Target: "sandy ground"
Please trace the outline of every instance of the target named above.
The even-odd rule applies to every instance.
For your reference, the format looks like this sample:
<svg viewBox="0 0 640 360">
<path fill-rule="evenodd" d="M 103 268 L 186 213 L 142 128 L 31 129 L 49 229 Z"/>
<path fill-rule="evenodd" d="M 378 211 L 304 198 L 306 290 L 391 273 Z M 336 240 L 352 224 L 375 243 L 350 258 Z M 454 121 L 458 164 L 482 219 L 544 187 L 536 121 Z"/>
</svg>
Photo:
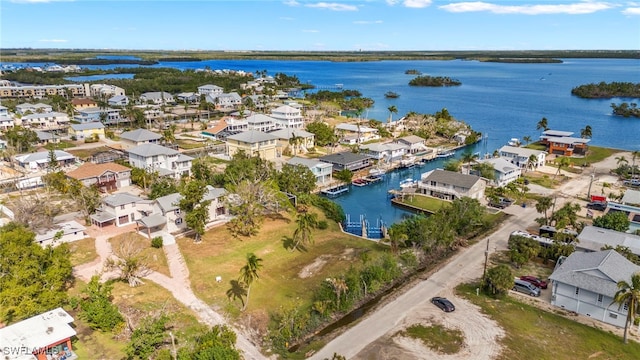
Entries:
<svg viewBox="0 0 640 360">
<path fill-rule="evenodd" d="M 496 359 L 501 351 L 499 341 L 505 334 L 496 322 L 481 313 L 477 307 L 453 294 L 454 287 L 460 283 L 477 279 L 481 277 L 487 240 L 484 239 L 459 254 L 426 279 L 415 284 L 403 293 L 390 300 L 351 328 L 338 335 L 311 358 L 318 359 L 330 358 L 334 352 L 351 359 L 425 359 L 470 360 Z M 564 171 L 562 173 L 568 179 L 557 189 L 552 191 L 534 186 L 530 187 L 532 192 L 537 192 L 557 198 L 557 207 L 569 201 L 580 203 L 583 207 L 580 215 L 586 215 L 585 200 L 591 186 L 591 195 L 600 195 L 605 182 L 612 187 L 604 187 L 605 195 L 622 190 L 616 176 L 610 174 L 609 170 L 618 166 L 615 158 L 622 155 L 630 160 L 630 153 L 619 153 L 594 165 L 579 175 Z M 438 354 L 426 347 L 422 342 L 401 336 L 397 333 L 415 323 L 426 324 L 437 323 L 449 328 L 463 330 L 466 344 L 459 353 L 450 355 Z M 490 252 L 506 249 L 506 242 L 511 231 L 529 227 L 538 215 L 532 205 L 525 208 L 513 206 L 504 210 L 514 216 L 490 236 Z M 517 293 L 511 294 L 546 310 L 560 310 L 549 304 L 550 288 L 539 298 L 533 298 Z M 623 330 L 584 316 L 567 314 L 577 321 L 621 335 Z M 457 306 L 454 313 L 445 313 L 430 303 L 429 299 L 434 296 L 448 297 Z M 544 166 L 538 171 L 552 175 L 558 172 L 556 168 Z M 640 340 L 637 333 L 630 338 Z"/>
</svg>

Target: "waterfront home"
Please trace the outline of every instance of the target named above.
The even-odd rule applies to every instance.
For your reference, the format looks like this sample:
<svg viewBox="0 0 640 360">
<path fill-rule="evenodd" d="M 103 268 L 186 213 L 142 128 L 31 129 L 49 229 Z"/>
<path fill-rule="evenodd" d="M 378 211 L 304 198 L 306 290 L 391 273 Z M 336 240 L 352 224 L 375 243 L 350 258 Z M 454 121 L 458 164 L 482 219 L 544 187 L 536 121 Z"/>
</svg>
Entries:
<svg viewBox="0 0 640 360">
<path fill-rule="evenodd" d="M 305 153 L 310 149 L 315 148 L 315 136 L 314 134 L 301 129 L 289 128 L 285 128 L 270 132 L 270 134 L 276 136 L 278 139 L 279 144 L 281 148 L 290 148 L 293 155 L 301 153 Z"/>
<path fill-rule="evenodd" d="M 146 92 L 141 94 L 139 100 L 143 103 L 147 104 L 164 105 L 170 104 L 175 102 L 173 95 L 167 92 Z"/>
<path fill-rule="evenodd" d="M 577 237 L 578 241 L 575 245 L 576 250 L 587 252 L 599 251 L 606 246 L 613 248 L 620 246 L 628 248 L 633 254 L 640 256 L 640 236 L 594 226 L 585 226 Z"/>
<path fill-rule="evenodd" d="M 396 143 L 404 145 L 407 147 L 407 153 L 414 154 L 425 152 L 433 149 L 428 148 L 425 144 L 426 140 L 416 135 L 409 135 L 407 136 L 401 137 L 395 140 Z"/>
<path fill-rule="evenodd" d="M 14 157 L 17 163 L 22 167 L 28 170 L 35 171 L 46 169 L 49 167 L 51 159 L 49 151 L 41 151 L 33 153 L 18 155 Z M 54 150 L 55 158 L 59 166 L 65 166 L 75 164 L 77 160 L 75 156 L 67 152 L 60 150 Z"/>
<path fill-rule="evenodd" d="M 58 129 L 65 128 L 69 125 L 70 121 L 69 117 L 66 113 L 56 112 L 45 112 L 43 113 L 38 112 L 22 116 L 21 121 L 23 126 L 28 127 L 34 129 Z"/>
<path fill-rule="evenodd" d="M 380 139 L 377 129 L 372 128 L 365 126 L 357 124 L 350 124 L 343 123 L 336 125 L 335 130 L 339 134 L 341 143 L 352 145 L 358 144 L 374 140 Z"/>
<path fill-rule="evenodd" d="M 299 157 L 292 157 L 287 163 L 288 165 L 295 166 L 305 166 L 311 170 L 316 177 L 316 186 L 320 187 L 331 182 L 332 180 L 333 164 L 325 162 L 315 159 L 310 159 Z"/>
<path fill-rule="evenodd" d="M 249 156 L 258 156 L 263 159 L 269 161 L 275 161 L 278 156 L 277 148 L 278 146 L 278 137 L 271 134 L 253 130 L 249 130 L 237 134 L 231 135 L 226 138 L 226 153 L 229 157 L 233 157 L 238 152 L 242 151 Z"/>
<path fill-rule="evenodd" d="M 408 154 L 408 148 L 405 144 L 389 142 L 387 143 L 379 143 L 377 142 L 375 143 L 364 144 L 360 146 L 360 152 L 369 156 L 373 159 L 380 161 L 385 161 L 390 162 L 394 161 L 399 160 L 404 156 L 402 155 Z"/>
<path fill-rule="evenodd" d="M 63 222 L 56 224 L 51 228 L 36 230 L 35 241 L 43 247 L 49 246 L 50 245 L 54 247 L 61 244 L 81 240 L 87 237 L 86 230 L 87 228 L 75 221 L 71 220 L 72 221 Z"/>
<path fill-rule="evenodd" d="M 304 127 L 304 118 L 302 115 L 301 110 L 292 106 L 288 105 L 283 105 L 271 110 L 270 116 L 275 120 L 275 124 L 276 128 L 289 128 L 300 129 Z"/>
<path fill-rule="evenodd" d="M 240 95 L 234 91 L 230 93 L 225 93 L 213 95 L 206 95 L 205 101 L 211 103 L 215 105 L 216 109 L 227 110 L 231 110 L 235 109 L 242 104 L 242 99 Z"/>
<path fill-rule="evenodd" d="M 71 124 L 69 130 L 69 135 L 76 138 L 77 140 L 88 139 L 92 139 L 97 136 L 100 140 L 105 138 L 105 131 L 104 133 L 105 126 L 100 122 L 88 122 L 90 123 L 76 124 Z"/>
<path fill-rule="evenodd" d="M 505 159 L 511 163 L 521 168 L 528 169 L 535 169 L 545 164 L 547 152 L 543 151 L 520 147 L 508 146 L 504 146 L 499 149 L 499 156 Z M 535 161 L 529 161 L 535 157 Z"/>
<path fill-rule="evenodd" d="M 135 130 L 123 132 L 120 136 L 120 141 L 123 149 L 130 149 L 140 145 L 147 144 L 158 144 L 162 141 L 163 136 L 157 133 L 144 129 L 135 129 Z"/>
<path fill-rule="evenodd" d="M 640 271 L 640 266 L 634 264 L 614 250 L 607 250 L 588 253 L 574 252 L 569 257 L 559 259 L 558 265 L 549 278 L 552 282 L 551 304 L 569 311 L 575 312 L 618 327 L 624 327 L 628 310 L 627 306 L 623 306 L 613 303 L 613 298 L 618 290 L 617 283 L 621 281 L 631 282 L 631 276 Z"/>
<path fill-rule="evenodd" d="M 257 113 L 253 113 L 245 117 L 241 120 L 246 122 L 248 130 L 253 130 L 263 132 L 270 132 L 276 129 L 275 119 L 269 116 L 263 114 Z"/>
<path fill-rule="evenodd" d="M 201 137 L 202 137 L 214 140 L 225 141 L 228 136 L 237 134 L 248 130 L 248 123 L 244 120 L 239 120 L 232 117 L 224 117 L 217 122 L 214 127 L 201 131 Z"/>
<path fill-rule="evenodd" d="M 98 107 L 98 106 L 97 102 L 92 99 L 88 98 L 73 98 L 72 100 L 71 98 L 71 103 L 74 108 L 76 111 L 88 108 L 94 108 Z"/>
<path fill-rule="evenodd" d="M 183 232 L 187 229 L 186 222 L 184 218 L 185 214 L 179 207 L 179 203 L 182 197 L 180 193 L 173 193 L 154 200 L 151 210 L 137 221 L 138 225 L 142 228 L 142 232 L 146 232 L 149 237 L 153 237 L 154 233 L 163 232 L 167 232 L 173 234 Z M 227 194 L 226 190 L 222 188 L 215 188 L 207 184 L 205 193 L 201 201 L 210 201 L 208 208 L 208 219 L 207 224 L 226 219 L 229 213 L 225 203 L 224 198 Z"/>
<path fill-rule="evenodd" d="M 120 227 L 135 223 L 138 220 L 142 218 L 144 213 L 150 213 L 152 206 L 152 201 L 144 199 L 129 193 L 125 192 L 110 195 L 103 198 L 100 207 L 96 209 L 96 212 L 90 216 L 92 224 L 102 227 L 108 225 L 113 225 Z"/>
<path fill-rule="evenodd" d="M 417 184 L 417 188 L 416 192 L 446 200 L 454 200 L 463 197 L 468 197 L 479 200 L 483 199 L 486 186 L 486 181 L 480 177 L 475 175 L 462 174 L 457 172 L 453 172 L 440 169 L 434 169 L 421 175 L 421 179 Z"/>
<path fill-rule="evenodd" d="M 143 169 L 149 172 L 157 172 L 161 176 L 170 176 L 176 179 L 185 176 L 190 176 L 191 172 L 192 157 L 182 154 L 176 150 L 163 146 L 152 143 L 144 143 L 144 144 L 128 149 L 129 159 L 129 165 Z"/>
<path fill-rule="evenodd" d="M 358 154 L 350 152 L 341 152 L 323 156 L 319 158 L 319 160 L 333 165 L 333 171 L 340 171 L 346 169 L 351 171 L 355 171 L 363 169 L 368 167 L 372 165 L 372 160 L 370 156 L 362 154 Z"/>
<path fill-rule="evenodd" d="M 100 192 L 109 192 L 117 190 L 127 186 L 131 185 L 131 169 L 125 166 L 113 162 L 97 164 L 89 162 L 83 164 L 76 169 L 67 173 L 66 176 L 80 181 L 85 186 L 96 186 Z"/>
<path fill-rule="evenodd" d="M 63 355 L 68 360 L 79 359 L 73 351 L 71 339 L 76 336 L 76 332 L 71 323 L 75 320 L 65 310 L 59 307 L 5 327 L 0 328 L 0 342 L 3 352 L 2 360 L 42 360 L 61 359 Z"/>
<path fill-rule="evenodd" d="M 125 91 L 124 89 L 114 85 L 104 84 L 90 84 L 89 87 L 89 92 L 91 97 L 98 98 L 105 98 L 114 96 L 118 96 L 125 95 Z"/>
<path fill-rule="evenodd" d="M 508 161 L 504 158 L 490 158 L 488 159 L 483 159 L 477 160 L 477 163 L 485 163 L 491 165 L 494 169 L 494 179 L 489 179 L 489 184 L 494 186 L 501 187 L 506 185 L 516 180 L 521 176 L 522 170 L 520 167 Z M 469 172 L 471 174 L 480 176 L 480 172 L 471 168 Z"/>
<path fill-rule="evenodd" d="M 40 103 L 34 104 L 26 103 L 16 105 L 16 113 L 20 115 L 26 115 L 30 113 L 32 114 L 39 113 L 49 113 L 53 111 L 53 109 L 51 105 Z"/>
<path fill-rule="evenodd" d="M 90 108 L 86 108 L 78 110 L 78 114 L 74 116 L 74 120 L 80 123 L 101 122 L 106 125 L 117 124 L 123 122 L 123 119 L 120 114 L 120 109 L 108 108 L 103 108 L 94 107 Z"/>
<path fill-rule="evenodd" d="M 197 88 L 197 92 L 198 98 L 203 95 L 215 96 L 220 95 L 224 93 L 224 89 L 221 87 L 216 85 L 208 84 L 206 85 L 202 85 Z"/>
<path fill-rule="evenodd" d="M 20 85 L 0 86 L 0 98 L 25 98 L 40 99 L 56 95 L 67 97 L 67 92 L 70 92 L 72 97 L 79 97 L 86 96 L 86 89 L 84 84 L 66 84 L 64 85 Z"/>
<path fill-rule="evenodd" d="M 125 95 L 117 95 L 112 97 L 107 100 L 107 104 L 110 106 L 121 107 L 127 106 L 129 103 L 129 98 Z"/>
<path fill-rule="evenodd" d="M 546 130 L 540 138 L 542 143 L 547 146 L 547 153 L 552 154 L 566 156 L 581 155 L 585 155 L 589 146 L 587 144 L 591 139 L 572 137 L 573 133 L 572 132 L 553 130 Z"/>
</svg>

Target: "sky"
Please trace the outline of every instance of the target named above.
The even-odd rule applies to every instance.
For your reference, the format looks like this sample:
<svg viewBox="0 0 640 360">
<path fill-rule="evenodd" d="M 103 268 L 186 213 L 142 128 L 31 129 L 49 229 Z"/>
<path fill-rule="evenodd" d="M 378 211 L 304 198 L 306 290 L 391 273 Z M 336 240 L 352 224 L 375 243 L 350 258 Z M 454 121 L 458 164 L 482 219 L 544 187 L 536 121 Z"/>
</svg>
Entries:
<svg viewBox="0 0 640 360">
<path fill-rule="evenodd" d="M 380 51 L 533 50 L 640 50 L 640 1 L 608 0 L 496 0 L 474 1 L 446 0 L 345 0 L 341 1 L 273 0 L 201 0 L 197 1 L 151 0 L 0 0 L 0 48 L 124 49 L 129 50 L 215 50 L 242 51 L 246 50 L 319 51 Z"/>
</svg>

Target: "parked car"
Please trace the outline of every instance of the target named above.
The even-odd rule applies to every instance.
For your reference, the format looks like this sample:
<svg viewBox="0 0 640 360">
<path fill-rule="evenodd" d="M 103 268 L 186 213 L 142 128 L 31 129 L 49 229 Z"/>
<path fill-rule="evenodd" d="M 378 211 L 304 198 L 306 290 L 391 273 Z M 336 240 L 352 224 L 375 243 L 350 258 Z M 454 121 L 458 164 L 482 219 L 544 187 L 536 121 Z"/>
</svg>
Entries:
<svg viewBox="0 0 640 360">
<path fill-rule="evenodd" d="M 640 186 L 640 179 L 631 179 L 629 180 L 624 180 L 623 183 L 624 185 L 631 186 Z"/>
<path fill-rule="evenodd" d="M 528 282 L 542 289 L 547 289 L 548 285 L 549 284 L 545 281 L 541 279 L 534 276 L 530 276 L 526 275 L 527 276 L 521 276 L 520 279 Z"/>
<path fill-rule="evenodd" d="M 447 299 L 442 297 L 432 297 L 431 302 L 445 312 L 451 312 L 455 310 L 455 306 Z"/>
<path fill-rule="evenodd" d="M 604 211 L 607 207 L 607 202 L 597 201 L 592 201 L 594 202 L 589 202 L 587 205 L 587 209 L 591 209 L 595 210 Z"/>
<path fill-rule="evenodd" d="M 526 281 L 517 278 L 514 282 L 514 286 L 513 286 L 512 290 L 526 294 L 536 297 L 540 296 L 540 288 Z"/>
<path fill-rule="evenodd" d="M 491 206 L 497 208 L 503 209 L 511 205 L 514 202 L 510 199 L 506 198 L 499 198 L 497 202 L 493 201 L 491 201 L 489 202 L 489 206 Z"/>
</svg>

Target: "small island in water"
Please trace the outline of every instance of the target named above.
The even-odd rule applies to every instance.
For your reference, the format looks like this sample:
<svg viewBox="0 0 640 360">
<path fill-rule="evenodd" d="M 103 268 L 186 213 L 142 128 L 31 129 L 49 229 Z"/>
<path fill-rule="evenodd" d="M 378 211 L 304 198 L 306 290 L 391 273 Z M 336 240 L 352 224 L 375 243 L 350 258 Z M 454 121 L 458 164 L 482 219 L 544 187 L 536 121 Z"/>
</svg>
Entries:
<svg viewBox="0 0 640 360">
<path fill-rule="evenodd" d="M 410 81 L 409 84 L 411 86 L 426 86 L 435 87 L 456 86 L 461 85 L 461 82 L 459 80 L 448 77 L 440 77 L 422 76 L 418 76 Z"/>
<path fill-rule="evenodd" d="M 385 98 L 398 98 L 400 95 L 398 93 L 391 91 L 389 91 L 384 94 Z"/>
</svg>

